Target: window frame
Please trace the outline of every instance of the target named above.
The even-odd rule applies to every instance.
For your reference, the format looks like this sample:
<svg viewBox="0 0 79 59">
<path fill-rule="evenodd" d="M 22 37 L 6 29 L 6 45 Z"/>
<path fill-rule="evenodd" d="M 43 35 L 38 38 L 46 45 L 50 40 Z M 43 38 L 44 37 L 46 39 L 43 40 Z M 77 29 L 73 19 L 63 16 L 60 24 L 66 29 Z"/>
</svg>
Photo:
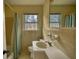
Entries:
<svg viewBox="0 0 79 59">
<path fill-rule="evenodd" d="M 49 13 L 49 26 L 50 28 L 55 28 L 55 29 L 59 29 L 60 28 L 60 22 L 61 22 L 61 19 L 59 19 L 59 22 L 50 22 L 50 15 L 60 15 L 61 16 L 61 13 Z M 56 23 L 59 23 L 59 27 L 50 27 L 50 23 L 55 23 L 56 24 Z M 61 17 L 60 17 L 61 18 Z"/>
<path fill-rule="evenodd" d="M 37 31 L 38 29 L 38 13 L 24 13 L 24 30 L 27 31 Z M 25 22 L 25 15 L 37 15 L 37 22 Z M 29 23 L 27 24 L 31 23 L 32 25 L 33 23 L 37 23 L 37 29 L 30 29 L 30 30 L 25 28 L 25 24 Z"/>
</svg>

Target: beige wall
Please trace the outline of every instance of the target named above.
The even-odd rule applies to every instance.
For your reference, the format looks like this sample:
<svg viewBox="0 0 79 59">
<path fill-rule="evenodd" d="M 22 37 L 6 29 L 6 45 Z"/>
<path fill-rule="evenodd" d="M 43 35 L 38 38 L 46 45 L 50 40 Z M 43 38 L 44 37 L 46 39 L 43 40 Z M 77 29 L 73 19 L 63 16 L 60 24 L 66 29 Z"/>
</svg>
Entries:
<svg viewBox="0 0 79 59">
<path fill-rule="evenodd" d="M 61 29 L 60 32 L 60 38 L 59 42 L 65 50 L 67 55 L 72 59 L 76 59 L 75 56 L 76 58 L 75 54 L 76 56 L 76 50 L 75 52 L 76 48 L 76 45 L 75 47 L 76 43 L 76 29 Z"/>
<path fill-rule="evenodd" d="M 12 17 L 6 17 L 5 24 L 6 22 L 5 26 L 6 24 L 6 34 L 7 44 L 10 45 L 11 45 L 11 37 L 12 31 L 13 21 Z"/>
<path fill-rule="evenodd" d="M 45 39 L 47 36 L 47 32 L 48 34 L 47 30 L 49 29 L 49 10 L 50 4 L 50 0 L 46 0 L 44 3 L 43 8 L 43 38 Z"/>
<path fill-rule="evenodd" d="M 6 33 L 6 39 L 7 47 L 10 48 L 11 46 L 11 37 L 13 24 L 13 12 L 6 4 L 5 7 L 5 21 Z"/>
</svg>

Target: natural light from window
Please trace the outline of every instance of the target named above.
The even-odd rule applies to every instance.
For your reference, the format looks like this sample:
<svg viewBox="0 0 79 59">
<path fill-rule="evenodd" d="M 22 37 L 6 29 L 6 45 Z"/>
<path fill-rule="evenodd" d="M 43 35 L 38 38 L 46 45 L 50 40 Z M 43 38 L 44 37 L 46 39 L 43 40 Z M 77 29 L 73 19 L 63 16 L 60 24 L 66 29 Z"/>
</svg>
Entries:
<svg viewBox="0 0 79 59">
<path fill-rule="evenodd" d="M 49 21 L 50 25 L 49 23 L 50 27 L 51 28 L 59 28 L 60 24 L 59 26 L 60 22 L 60 14 L 50 14 L 50 20 Z"/>
<path fill-rule="evenodd" d="M 37 30 L 38 17 L 38 15 L 34 14 L 26 14 L 28 15 L 24 15 L 24 24 L 25 30 Z"/>
</svg>

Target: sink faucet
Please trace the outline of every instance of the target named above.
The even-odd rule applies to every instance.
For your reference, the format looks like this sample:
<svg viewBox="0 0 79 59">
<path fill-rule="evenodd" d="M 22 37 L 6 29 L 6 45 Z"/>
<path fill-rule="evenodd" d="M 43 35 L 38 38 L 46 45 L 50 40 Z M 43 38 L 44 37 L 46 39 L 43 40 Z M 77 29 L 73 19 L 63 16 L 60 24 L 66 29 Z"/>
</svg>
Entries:
<svg viewBox="0 0 79 59">
<path fill-rule="evenodd" d="M 49 46 L 52 46 L 52 43 L 50 42 L 48 42 Z"/>
</svg>

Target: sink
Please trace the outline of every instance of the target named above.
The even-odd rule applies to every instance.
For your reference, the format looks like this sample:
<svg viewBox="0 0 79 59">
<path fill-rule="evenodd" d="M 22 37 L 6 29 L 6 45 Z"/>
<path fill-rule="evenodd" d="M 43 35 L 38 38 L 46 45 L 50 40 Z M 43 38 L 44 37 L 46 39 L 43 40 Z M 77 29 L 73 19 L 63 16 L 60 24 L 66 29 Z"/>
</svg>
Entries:
<svg viewBox="0 0 79 59">
<path fill-rule="evenodd" d="M 35 51 L 45 51 L 49 46 L 49 44 L 47 42 L 43 41 L 32 41 L 33 49 Z"/>
<path fill-rule="evenodd" d="M 44 42 L 38 42 L 37 41 L 36 46 L 40 48 L 45 48 L 43 49 L 47 48 L 47 44 Z"/>
</svg>

